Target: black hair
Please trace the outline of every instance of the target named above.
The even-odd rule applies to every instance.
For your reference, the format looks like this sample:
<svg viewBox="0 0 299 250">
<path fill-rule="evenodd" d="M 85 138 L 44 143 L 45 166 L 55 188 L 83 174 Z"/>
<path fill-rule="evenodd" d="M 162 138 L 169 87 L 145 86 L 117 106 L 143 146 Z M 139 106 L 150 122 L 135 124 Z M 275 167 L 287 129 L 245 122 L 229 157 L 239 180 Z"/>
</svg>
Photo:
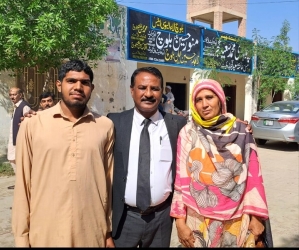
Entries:
<svg viewBox="0 0 299 250">
<path fill-rule="evenodd" d="M 163 90 L 163 78 L 162 73 L 159 71 L 160 70 L 154 67 L 140 67 L 142 68 L 137 68 L 133 73 L 131 77 L 131 82 L 130 87 L 134 87 L 135 83 L 135 78 L 138 74 L 142 72 L 146 72 L 151 74 L 155 76 L 159 79 L 160 79 L 161 83 L 161 87 Z"/>
<path fill-rule="evenodd" d="M 11 87 L 13 88 L 9 88 L 11 89 L 9 90 L 16 89 L 17 93 L 18 94 L 19 94 L 23 95 L 24 93 L 23 89 L 22 89 L 19 87 Z"/>
<path fill-rule="evenodd" d="M 63 64 L 60 68 L 58 74 L 58 80 L 62 82 L 64 78 L 69 71 L 74 71 L 79 72 L 84 71 L 89 77 L 92 84 L 93 80 L 93 72 L 90 66 L 85 62 L 81 60 L 75 59 L 73 60 L 71 60 Z"/>
<path fill-rule="evenodd" d="M 51 97 L 54 102 L 55 96 L 55 94 L 51 92 L 43 92 L 39 97 L 39 101 L 40 101 L 45 98 Z"/>
<path fill-rule="evenodd" d="M 18 87 L 17 90 L 18 88 L 18 93 L 22 95 L 24 94 L 24 93 L 23 89 L 22 89 Z"/>
</svg>

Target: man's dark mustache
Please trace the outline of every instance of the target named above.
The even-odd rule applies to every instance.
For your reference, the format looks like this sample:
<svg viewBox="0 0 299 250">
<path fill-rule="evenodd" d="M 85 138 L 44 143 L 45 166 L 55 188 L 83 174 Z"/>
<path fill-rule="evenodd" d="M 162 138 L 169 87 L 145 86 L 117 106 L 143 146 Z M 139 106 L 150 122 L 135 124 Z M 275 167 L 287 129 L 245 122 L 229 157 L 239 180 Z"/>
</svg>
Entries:
<svg viewBox="0 0 299 250">
<path fill-rule="evenodd" d="M 156 102 L 156 99 L 155 98 L 151 98 L 147 99 L 144 98 L 140 100 L 143 102 L 144 101 L 155 103 L 153 102 Z"/>
</svg>

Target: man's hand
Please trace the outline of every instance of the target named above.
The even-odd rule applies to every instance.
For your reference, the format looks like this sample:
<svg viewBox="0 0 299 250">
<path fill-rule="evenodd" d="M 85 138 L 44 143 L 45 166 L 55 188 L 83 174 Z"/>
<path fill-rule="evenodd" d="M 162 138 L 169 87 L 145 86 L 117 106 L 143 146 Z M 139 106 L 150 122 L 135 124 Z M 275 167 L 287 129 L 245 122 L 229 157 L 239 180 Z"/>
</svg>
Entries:
<svg viewBox="0 0 299 250">
<path fill-rule="evenodd" d="M 106 248 L 114 248 L 115 247 L 111 234 L 111 232 L 107 232 L 106 237 Z"/>
<path fill-rule="evenodd" d="M 35 115 L 38 113 L 31 109 L 23 115 L 25 116 L 23 117 L 29 117 L 29 118 L 33 116 L 31 115 Z"/>
<path fill-rule="evenodd" d="M 248 124 L 250 123 L 246 120 L 243 120 L 245 121 L 238 119 L 240 118 L 236 118 L 236 121 L 243 123 L 248 126 L 247 127 L 247 128 L 252 135 L 253 132 L 251 124 Z"/>
<path fill-rule="evenodd" d="M 24 114 L 25 115 L 20 118 L 20 123 L 18 124 L 20 127 L 21 122 L 23 121 L 25 117 L 29 117 L 29 118 L 33 116 L 31 115 L 36 115 L 37 114 L 34 110 L 30 109 L 29 111 Z"/>
<path fill-rule="evenodd" d="M 250 230 L 255 237 L 255 240 L 257 240 L 259 235 L 261 235 L 265 229 L 261 219 L 257 217 L 252 215 L 251 218 L 249 225 L 248 230 Z"/>
</svg>

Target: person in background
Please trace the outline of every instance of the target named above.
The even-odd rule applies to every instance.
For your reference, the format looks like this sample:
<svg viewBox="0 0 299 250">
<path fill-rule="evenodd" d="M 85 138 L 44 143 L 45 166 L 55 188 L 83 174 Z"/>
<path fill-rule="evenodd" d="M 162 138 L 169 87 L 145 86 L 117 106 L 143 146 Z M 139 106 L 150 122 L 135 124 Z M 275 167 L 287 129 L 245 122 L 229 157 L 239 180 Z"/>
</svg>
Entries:
<svg viewBox="0 0 299 250">
<path fill-rule="evenodd" d="M 23 92 L 20 88 L 16 87 L 12 87 L 9 91 L 9 97 L 12 102 L 14 106 L 13 115 L 12 113 L 11 121 L 9 137 L 8 145 L 7 158 L 9 161 L 13 169 L 15 174 L 16 174 L 15 153 L 16 140 L 19 129 L 19 125 L 21 117 L 23 117 L 25 113 L 29 111 L 30 109 L 30 105 L 24 99 Z M 8 189 L 14 189 L 14 184 L 13 186 L 9 186 Z"/>
<path fill-rule="evenodd" d="M 167 96 L 163 93 L 162 94 L 162 98 L 160 103 L 158 107 L 158 108 L 160 111 L 164 111 L 164 104 L 165 104 L 167 100 Z"/>
<path fill-rule="evenodd" d="M 166 102 L 164 104 L 164 111 L 168 113 L 174 113 L 174 101 L 175 99 L 173 93 L 171 92 L 171 88 L 170 86 L 166 86 L 165 89 L 166 94 L 165 94 L 167 98 Z"/>
<path fill-rule="evenodd" d="M 175 173 L 176 157 L 176 146 L 178 133 L 187 122 L 185 118 L 167 113 L 158 109 L 162 97 L 163 87 L 163 77 L 160 71 L 154 67 L 143 67 L 135 70 L 131 77 L 131 94 L 135 104 L 135 108 L 119 113 L 109 113 L 107 116 L 113 121 L 115 128 L 115 138 L 114 153 L 115 157 L 113 189 L 112 235 L 116 247 L 169 247 L 173 223 L 173 219 L 170 216 L 170 207 L 172 196 Z M 148 171 L 146 182 L 140 176 L 140 170 L 144 160 L 138 156 L 141 151 L 148 160 L 145 171 Z M 144 120 L 148 121 L 149 146 L 144 149 L 141 147 L 146 143 L 141 138 L 142 132 L 145 125 Z M 144 189 L 140 191 L 139 186 L 140 179 L 142 181 L 141 185 Z M 144 208 L 138 203 L 148 202 Z M 147 187 L 145 183 L 149 183 Z"/>
<path fill-rule="evenodd" d="M 44 92 L 39 96 L 39 100 L 40 102 L 38 111 L 41 111 L 49 108 L 55 105 L 54 99 L 55 101 L 55 97 L 54 93 L 50 92 Z"/>
<path fill-rule="evenodd" d="M 243 247 L 250 232 L 257 238 L 265 231 L 264 221 L 268 219 L 269 215 L 262 175 L 255 142 L 252 135 L 249 131 L 246 124 L 236 121 L 236 117 L 226 111 L 226 99 L 223 89 L 217 81 L 209 79 L 202 79 L 195 84 L 191 94 L 190 104 L 192 119 L 179 133 L 177 148 L 177 162 L 174 194 L 171 207 L 170 215 L 175 218 L 179 241 L 185 247 Z"/>
<path fill-rule="evenodd" d="M 57 89 L 61 94 L 61 100 L 54 106 L 41 112 L 37 112 L 30 119 L 26 118 L 21 122 L 16 149 L 16 159 L 17 171 L 13 201 L 12 214 L 12 230 L 14 235 L 16 247 L 114 247 L 113 241 L 110 234 L 111 230 L 111 218 L 113 163 L 114 126 L 111 120 L 89 110 L 87 104 L 94 88 L 93 81 L 93 71 L 86 63 L 80 60 L 71 60 L 62 65 L 58 73 L 58 79 L 56 83 Z"/>
</svg>

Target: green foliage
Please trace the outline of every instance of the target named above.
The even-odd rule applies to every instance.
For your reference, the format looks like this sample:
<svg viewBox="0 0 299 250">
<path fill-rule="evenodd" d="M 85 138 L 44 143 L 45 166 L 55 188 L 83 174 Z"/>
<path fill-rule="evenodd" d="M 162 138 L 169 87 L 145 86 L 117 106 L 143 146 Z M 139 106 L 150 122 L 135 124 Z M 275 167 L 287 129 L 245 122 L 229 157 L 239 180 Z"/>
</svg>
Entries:
<svg viewBox="0 0 299 250">
<path fill-rule="evenodd" d="M 13 176 L 14 174 L 13 168 L 11 166 L 9 162 L 6 162 L 6 157 L 0 157 L 0 176 Z"/>
<path fill-rule="evenodd" d="M 255 64 L 253 72 L 253 78 L 257 85 L 259 108 L 265 107 L 266 99 L 270 94 L 273 100 L 274 95 L 279 92 L 282 92 L 288 88 L 292 93 L 299 89 L 298 82 L 298 75 L 296 71 L 296 62 L 292 49 L 289 45 L 289 40 L 288 33 L 290 30 L 289 22 L 285 20 L 282 25 L 279 35 L 274 37 L 270 40 L 263 37 L 259 34 L 259 30 L 255 29 L 253 31 L 253 44 L 241 45 L 244 50 L 250 55 L 255 57 Z M 288 85 L 288 79 L 294 77 L 295 79 L 293 87 Z"/>
<path fill-rule="evenodd" d="M 12 1 L 8 0 L 0 0 L 0 71 L 5 70 L 11 70 L 19 71 L 24 67 L 33 67 L 38 65 L 42 73 L 51 67 L 58 67 L 63 59 L 78 58 L 84 60 L 95 61 L 101 59 L 106 54 L 107 48 L 112 41 L 103 34 L 101 28 L 109 16 L 118 15 L 118 7 L 115 0 L 16 0 Z"/>
</svg>

